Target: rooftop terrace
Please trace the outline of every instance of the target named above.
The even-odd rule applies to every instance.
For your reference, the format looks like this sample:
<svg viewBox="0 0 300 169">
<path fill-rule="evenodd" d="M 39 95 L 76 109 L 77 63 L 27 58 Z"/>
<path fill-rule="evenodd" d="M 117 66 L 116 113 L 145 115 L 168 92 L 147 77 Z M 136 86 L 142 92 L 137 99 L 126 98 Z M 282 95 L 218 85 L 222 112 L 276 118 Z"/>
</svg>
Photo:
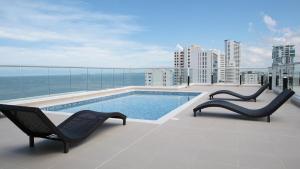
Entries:
<svg viewBox="0 0 300 169">
<path fill-rule="evenodd" d="M 299 108 L 289 101 L 285 104 L 271 116 L 271 123 L 267 123 L 265 119 L 255 120 L 249 120 L 227 110 L 216 108 L 205 109 L 201 116 L 193 117 L 192 109 L 197 105 L 208 100 L 208 95 L 204 95 L 198 102 L 177 114 L 176 116 L 162 124 L 154 124 L 129 121 L 125 127 L 118 120 L 109 120 L 90 137 L 78 145 L 73 145 L 68 154 L 62 153 L 62 143 L 41 139 L 37 139 L 35 148 L 28 148 L 28 137 L 6 118 L 0 118 L 0 130 L 1 134 L 0 145 L 0 168 L 26 169 L 53 168 L 96 168 L 107 169 L 126 168 L 130 169 L 153 168 L 161 169 L 170 168 L 187 168 L 246 169 L 286 169 L 299 168 L 300 164 L 300 119 Z M 222 89 L 227 89 L 238 91 L 243 94 L 250 94 L 256 91 L 260 86 L 216 85 L 196 85 L 186 88 L 173 88 L 171 90 L 211 92 Z M 231 101 L 239 105 L 254 109 L 264 106 L 277 95 L 272 91 L 267 90 L 258 98 L 257 102 L 251 102 Z M 49 118 L 58 124 L 65 119 L 67 115 L 47 114 Z M 49 99 L 43 102 L 31 103 L 27 101 L 26 105 L 41 106 L 48 103 Z M 107 92 L 116 92 L 115 89 Z"/>
</svg>

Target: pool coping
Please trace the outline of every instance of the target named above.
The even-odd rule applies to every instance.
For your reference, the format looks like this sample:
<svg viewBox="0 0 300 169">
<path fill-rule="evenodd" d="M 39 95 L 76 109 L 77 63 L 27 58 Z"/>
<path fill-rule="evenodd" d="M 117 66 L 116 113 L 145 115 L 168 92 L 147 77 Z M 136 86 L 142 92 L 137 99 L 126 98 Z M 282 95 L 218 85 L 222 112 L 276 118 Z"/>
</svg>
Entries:
<svg viewBox="0 0 300 169">
<path fill-rule="evenodd" d="M 201 93 L 189 101 L 183 104 L 169 112 L 164 115 L 158 119 L 156 120 L 149 120 L 139 119 L 127 118 L 128 121 L 138 122 L 156 124 L 162 124 L 174 117 L 179 113 L 186 109 L 198 101 L 205 95 L 209 92 L 198 92 Z M 194 93 L 197 91 L 184 91 L 164 90 L 147 90 L 143 89 L 139 88 L 141 89 L 130 89 L 126 90 L 116 93 L 112 93 L 106 94 L 99 96 L 92 97 L 88 98 L 84 98 L 76 101 L 82 101 L 99 98 L 99 97 L 103 97 L 115 95 L 137 91 L 152 91 L 167 92 L 171 92 L 190 93 Z M 52 114 L 68 116 L 73 115 L 71 114 L 66 112 L 60 111 L 48 111 L 44 110 L 42 111 L 48 114 Z M 75 101 L 64 101 L 66 102 L 61 102 L 58 104 L 52 104 L 40 106 L 40 108 L 48 107 L 53 106 L 67 104 L 73 103 Z"/>
<path fill-rule="evenodd" d="M 169 86 L 165 87 L 161 86 L 130 86 L 115 88 L 101 90 L 89 91 L 74 92 L 62 93 L 58 95 L 57 94 L 53 95 L 48 95 L 36 97 L 32 97 L 19 99 L 15 100 L 4 100 L 0 102 L 3 104 L 22 105 L 28 105 L 38 103 L 46 104 L 42 102 L 45 102 L 63 99 L 72 99 L 78 97 L 86 97 L 93 98 L 93 96 L 98 96 L 104 93 L 111 93 L 115 92 L 117 93 L 129 90 L 135 90 L 139 89 L 150 90 L 165 90 L 169 91 L 181 89 L 188 87 L 185 85 L 181 85 L 179 86 Z"/>
</svg>

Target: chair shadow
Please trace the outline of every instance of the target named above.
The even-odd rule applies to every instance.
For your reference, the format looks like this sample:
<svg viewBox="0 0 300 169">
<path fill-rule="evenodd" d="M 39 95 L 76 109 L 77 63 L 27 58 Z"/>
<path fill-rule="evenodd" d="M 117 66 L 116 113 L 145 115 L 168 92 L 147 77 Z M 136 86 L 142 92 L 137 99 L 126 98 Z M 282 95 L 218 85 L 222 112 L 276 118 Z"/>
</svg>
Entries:
<svg viewBox="0 0 300 169">
<path fill-rule="evenodd" d="M 221 113 L 219 112 L 205 112 L 201 111 L 203 112 L 197 112 L 197 117 L 209 117 L 216 118 L 233 119 L 249 121 L 257 121 L 266 122 L 266 118 L 256 118 L 248 117 L 238 114 Z"/>
<path fill-rule="evenodd" d="M 6 117 L 0 110 L 0 119 L 5 118 Z"/>
<path fill-rule="evenodd" d="M 237 101 L 250 102 L 254 102 L 254 100 L 253 99 L 246 101 L 241 99 L 235 98 L 214 98 L 210 100 L 219 100 L 232 101 Z M 257 99 L 257 101 L 258 101 L 258 100 Z"/>
</svg>

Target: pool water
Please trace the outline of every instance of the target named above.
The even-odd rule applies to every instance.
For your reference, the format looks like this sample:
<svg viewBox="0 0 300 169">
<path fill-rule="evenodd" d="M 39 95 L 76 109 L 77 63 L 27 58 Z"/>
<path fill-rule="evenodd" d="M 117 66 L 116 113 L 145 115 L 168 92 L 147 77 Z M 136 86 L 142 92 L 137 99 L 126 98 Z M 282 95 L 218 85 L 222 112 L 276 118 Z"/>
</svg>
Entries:
<svg viewBox="0 0 300 169">
<path fill-rule="evenodd" d="M 43 108 L 43 110 L 52 111 L 66 112 L 70 113 L 74 113 L 81 110 L 90 110 L 102 112 L 120 112 L 124 114 L 129 118 L 135 119 L 152 120 L 157 120 L 161 117 L 175 109 L 200 94 L 201 93 L 187 92 L 170 92 L 148 91 L 134 91 L 125 93 L 88 100 L 72 103 L 61 105 L 59 105 Z"/>
</svg>

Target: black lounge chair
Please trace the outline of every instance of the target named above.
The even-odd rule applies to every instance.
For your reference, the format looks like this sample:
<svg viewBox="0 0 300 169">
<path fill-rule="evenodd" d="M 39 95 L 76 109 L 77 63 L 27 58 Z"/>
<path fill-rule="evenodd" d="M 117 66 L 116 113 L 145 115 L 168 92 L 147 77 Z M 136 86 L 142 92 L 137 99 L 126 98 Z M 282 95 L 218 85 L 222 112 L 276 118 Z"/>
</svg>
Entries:
<svg viewBox="0 0 300 169">
<path fill-rule="evenodd" d="M 258 118 L 267 117 L 267 121 L 270 122 L 270 115 L 274 113 L 277 109 L 287 101 L 295 92 L 290 89 L 287 89 L 282 92 L 275 98 L 266 106 L 262 108 L 258 109 L 248 109 L 229 102 L 221 100 L 217 100 L 209 101 L 199 105 L 195 108 L 193 110 L 195 118 L 196 117 L 198 110 L 200 113 L 202 109 L 209 107 L 219 107 L 227 109 L 250 118 Z"/>
<path fill-rule="evenodd" d="M 10 105 L 6 105 L 0 104 L 0 111 L 16 125 L 25 133 L 29 136 L 29 143 L 30 147 L 34 147 L 34 137 L 38 137 L 58 141 L 62 141 L 64 145 L 64 153 L 68 152 L 70 144 L 81 141 L 90 135 L 97 127 L 101 125 L 109 118 L 115 118 L 123 120 L 123 125 L 126 125 L 126 116 L 122 114 L 117 112 L 109 113 L 104 113 L 87 110 L 80 111 L 72 115 L 56 127 L 39 108 Z"/>
<path fill-rule="evenodd" d="M 226 90 L 220 90 L 213 93 L 209 95 L 210 99 L 211 101 L 215 95 L 220 94 L 226 94 L 231 95 L 240 99 L 244 101 L 253 100 L 256 102 L 256 98 L 265 90 L 269 87 L 269 86 L 268 82 L 267 84 L 263 85 L 257 92 L 251 95 L 247 96 L 242 95 L 232 91 Z M 222 100 L 224 100 L 223 98 Z"/>
</svg>

